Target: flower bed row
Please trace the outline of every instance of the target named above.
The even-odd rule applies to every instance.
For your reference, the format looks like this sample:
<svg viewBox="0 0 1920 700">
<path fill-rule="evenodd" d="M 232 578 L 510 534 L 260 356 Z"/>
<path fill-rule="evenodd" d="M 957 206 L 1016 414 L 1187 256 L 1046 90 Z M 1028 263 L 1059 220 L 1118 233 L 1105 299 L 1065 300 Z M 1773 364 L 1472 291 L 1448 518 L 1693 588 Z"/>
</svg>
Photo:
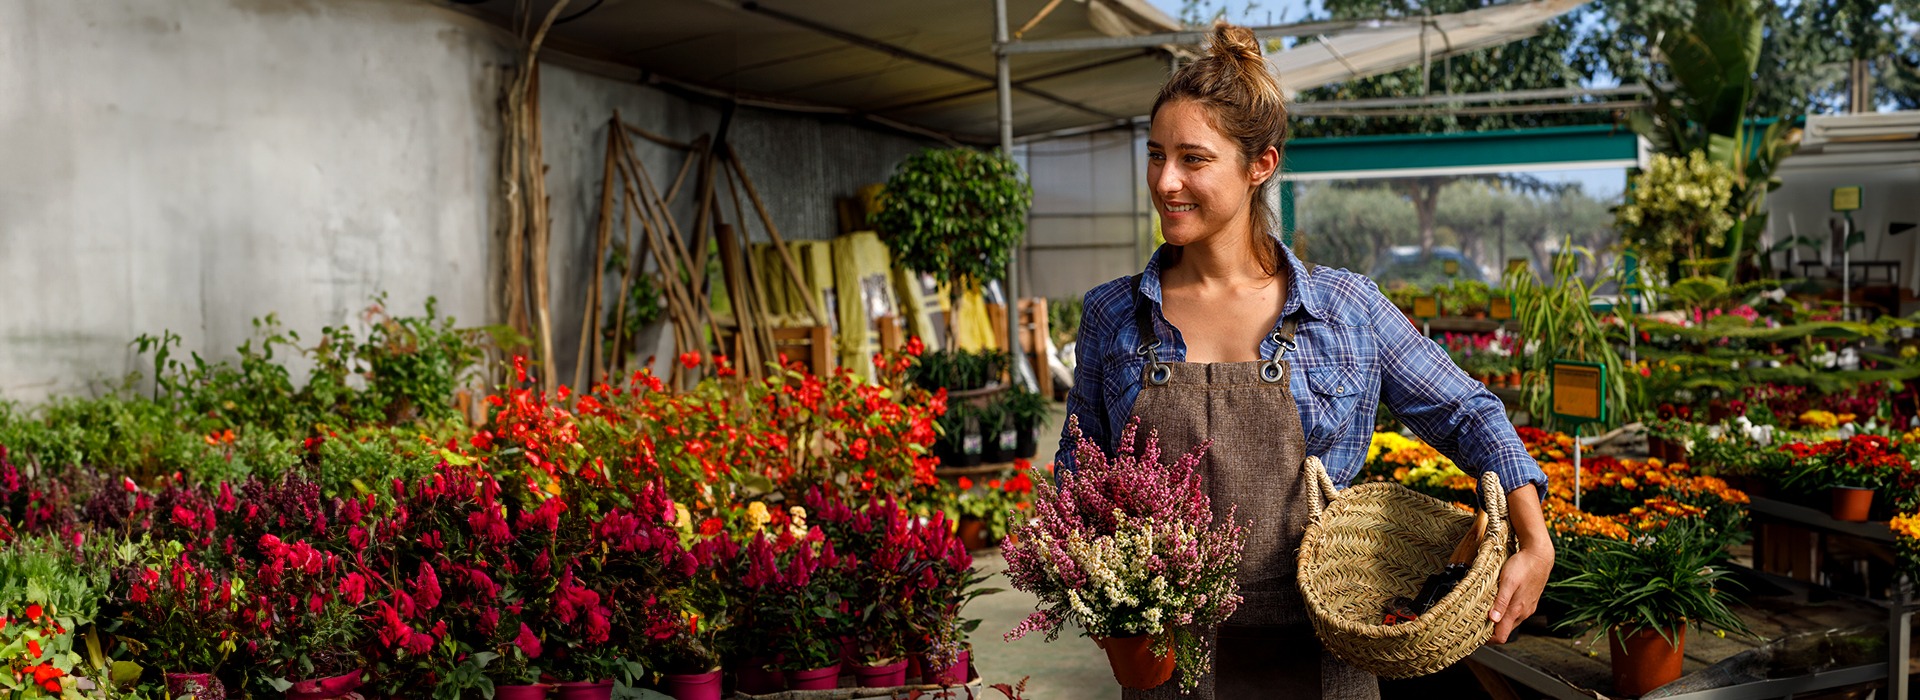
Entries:
<svg viewBox="0 0 1920 700">
<path fill-rule="evenodd" d="M 478 356 L 446 325 L 384 320 L 367 340 L 334 329 L 308 354 L 321 360 L 312 380 L 295 389 L 285 369 L 250 343 L 239 365 L 170 362 L 160 342 L 154 395 L 60 400 L 35 411 L 0 409 L 0 591 L 0 655 L 11 670 L 0 682 L 25 696 L 75 695 L 84 676 L 106 696 L 173 696 L 188 682 L 257 695 L 304 692 L 298 681 L 350 676 L 332 688 L 399 697 L 480 697 L 504 686 L 571 681 L 671 689 L 667 674 L 828 670 L 843 662 L 879 666 L 922 655 L 928 670 L 949 670 L 974 624 L 960 615 L 981 580 L 938 502 L 929 498 L 943 398 L 900 381 L 912 358 L 886 358 L 880 385 L 789 369 L 751 383 L 730 375 L 726 358 L 682 358 L 693 368 L 710 359 L 720 375 L 674 393 L 647 372 L 582 393 L 541 391 L 522 362 L 500 394 L 484 398 L 486 421 L 470 428 L 458 416 L 460 377 Z M 411 354 L 451 348 L 433 363 Z"/>
</svg>

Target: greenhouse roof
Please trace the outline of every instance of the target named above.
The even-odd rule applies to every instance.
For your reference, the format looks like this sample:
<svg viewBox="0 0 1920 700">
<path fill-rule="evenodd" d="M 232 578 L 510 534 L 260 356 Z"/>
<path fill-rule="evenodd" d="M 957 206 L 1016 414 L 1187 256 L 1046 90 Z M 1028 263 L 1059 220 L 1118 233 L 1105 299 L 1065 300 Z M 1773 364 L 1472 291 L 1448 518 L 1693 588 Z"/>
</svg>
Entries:
<svg viewBox="0 0 1920 700">
<path fill-rule="evenodd" d="M 1459 133 L 1292 139 L 1285 148 L 1286 179 L 1296 180 L 1460 174 L 1552 169 L 1626 167 L 1638 164 L 1642 150 L 1640 137 L 1623 127 L 1592 125 Z"/>
<path fill-rule="evenodd" d="M 564 53 L 637 70 L 639 79 L 764 105 L 840 112 L 963 140 L 991 142 L 997 132 L 998 108 L 995 87 L 994 3 L 986 0 L 915 0 L 909 3 L 850 0 L 573 0 L 563 9 L 547 45 Z M 1174 55 L 1192 56 L 1206 33 L 1189 31 L 1144 0 L 1005 0 L 1009 27 L 1017 36 L 1002 48 L 1012 67 L 1014 130 L 1024 136 L 1131 124 L 1148 112 Z M 1494 6 L 1464 13 L 1402 20 L 1324 22 L 1259 29 L 1260 35 L 1316 38 L 1271 57 L 1289 93 L 1415 65 L 1421 62 L 1532 36 L 1542 23 L 1579 6 L 1582 0 L 1535 0 Z M 508 27 L 515 4 L 504 0 L 460 0 L 475 13 Z M 542 17 L 558 0 L 530 0 L 533 16 Z"/>
</svg>

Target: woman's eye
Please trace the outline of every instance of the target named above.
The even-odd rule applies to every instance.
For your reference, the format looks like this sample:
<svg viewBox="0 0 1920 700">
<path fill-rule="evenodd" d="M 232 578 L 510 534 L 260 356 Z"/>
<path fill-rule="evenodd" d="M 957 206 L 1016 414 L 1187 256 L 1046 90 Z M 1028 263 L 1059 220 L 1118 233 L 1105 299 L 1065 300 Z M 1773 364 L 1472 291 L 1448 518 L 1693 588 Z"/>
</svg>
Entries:
<svg viewBox="0 0 1920 700">
<path fill-rule="evenodd" d="M 1190 164 L 1197 164 L 1205 161 L 1204 159 L 1198 156 L 1189 155 L 1184 158 L 1184 161 Z"/>
<path fill-rule="evenodd" d="M 1150 160 L 1158 161 L 1160 160 L 1164 160 L 1164 154 L 1155 152 L 1151 152 L 1146 156 Z"/>
</svg>

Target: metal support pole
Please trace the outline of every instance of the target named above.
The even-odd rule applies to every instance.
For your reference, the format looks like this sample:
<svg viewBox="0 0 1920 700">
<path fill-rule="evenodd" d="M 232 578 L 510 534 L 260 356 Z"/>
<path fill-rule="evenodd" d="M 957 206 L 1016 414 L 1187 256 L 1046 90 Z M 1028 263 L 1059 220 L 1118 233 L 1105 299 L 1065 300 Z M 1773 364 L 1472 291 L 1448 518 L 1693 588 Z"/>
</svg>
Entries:
<svg viewBox="0 0 1920 700">
<path fill-rule="evenodd" d="M 1913 609 L 1912 580 L 1903 574 L 1896 577 L 1889 607 L 1888 644 L 1888 678 L 1887 697 L 1891 700 L 1909 700 L 1908 672 L 1911 641 L 1911 628 Z"/>
<path fill-rule="evenodd" d="M 1011 377 L 1015 383 L 1029 390 L 1038 390 L 1038 381 L 1022 350 L 1020 333 L 1022 329 L 1019 304 L 1019 244 L 1010 248 L 1006 273 L 1006 305 L 1008 329 L 1008 349 L 1012 368 Z M 996 83 L 1000 148 L 1004 157 L 1012 159 L 1013 138 L 1011 97 L 1012 91 L 1009 58 L 1006 53 L 996 50 Z M 997 48 L 1009 44 L 1009 35 L 1006 0 L 994 0 L 994 40 Z"/>
<path fill-rule="evenodd" d="M 1842 320 L 1851 320 L 1850 250 L 1853 223 L 1850 213 L 1845 217 L 1841 243 L 1842 253 L 1841 277 L 1843 281 Z"/>
<path fill-rule="evenodd" d="M 1573 431 L 1573 436 L 1575 444 L 1574 457 L 1575 478 L 1574 485 L 1574 507 L 1577 511 L 1581 507 L 1582 493 L 1582 444 L 1579 434 L 1580 424 L 1575 424 Z"/>
</svg>

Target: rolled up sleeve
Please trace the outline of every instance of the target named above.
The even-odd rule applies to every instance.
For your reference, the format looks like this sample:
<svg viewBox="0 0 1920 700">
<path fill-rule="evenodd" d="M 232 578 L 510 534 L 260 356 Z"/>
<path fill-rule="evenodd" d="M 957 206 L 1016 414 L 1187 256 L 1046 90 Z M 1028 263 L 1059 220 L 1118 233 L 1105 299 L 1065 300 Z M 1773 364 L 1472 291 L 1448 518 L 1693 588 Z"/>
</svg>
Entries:
<svg viewBox="0 0 1920 700">
<path fill-rule="evenodd" d="M 1544 500 L 1547 478 L 1513 429 L 1501 400 L 1455 365 L 1441 346 L 1419 333 L 1401 312 L 1375 290 L 1369 308 L 1378 337 L 1382 369 L 1382 397 L 1396 416 L 1420 437 L 1475 477 L 1488 470 L 1498 475 L 1503 488 L 1510 491 L 1527 482 L 1535 485 Z"/>
</svg>

